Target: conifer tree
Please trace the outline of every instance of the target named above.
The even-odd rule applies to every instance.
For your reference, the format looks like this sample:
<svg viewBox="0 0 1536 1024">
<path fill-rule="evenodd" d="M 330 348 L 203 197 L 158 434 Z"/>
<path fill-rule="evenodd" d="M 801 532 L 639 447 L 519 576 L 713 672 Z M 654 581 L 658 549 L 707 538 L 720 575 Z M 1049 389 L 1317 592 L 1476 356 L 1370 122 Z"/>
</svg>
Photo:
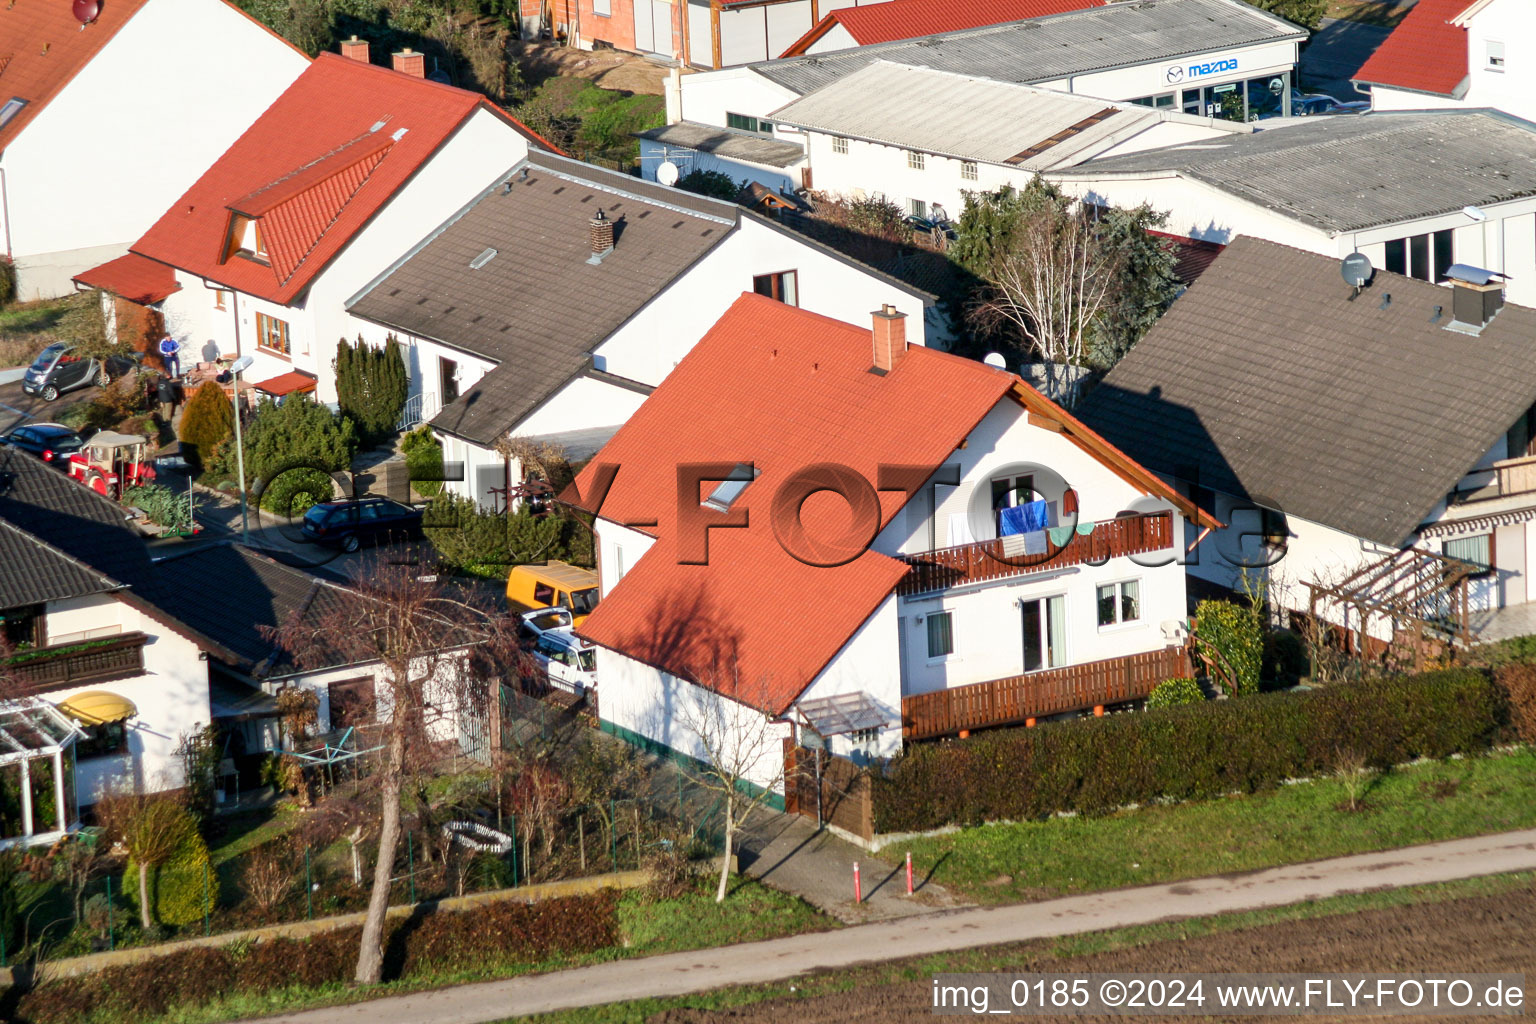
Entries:
<svg viewBox="0 0 1536 1024">
<path fill-rule="evenodd" d="M 218 446 L 233 434 L 234 408 L 217 382 L 206 381 L 196 391 L 183 410 L 179 433 L 184 459 L 202 467 Z"/>
</svg>

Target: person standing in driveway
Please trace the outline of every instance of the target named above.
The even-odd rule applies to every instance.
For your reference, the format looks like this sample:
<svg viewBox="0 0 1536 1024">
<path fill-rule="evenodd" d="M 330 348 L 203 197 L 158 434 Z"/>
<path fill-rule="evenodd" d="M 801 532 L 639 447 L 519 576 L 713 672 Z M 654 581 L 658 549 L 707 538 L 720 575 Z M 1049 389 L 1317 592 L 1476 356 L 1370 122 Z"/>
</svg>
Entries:
<svg viewBox="0 0 1536 1024">
<path fill-rule="evenodd" d="M 168 377 L 175 378 L 180 376 L 179 363 L 179 345 L 173 337 L 166 334 L 159 343 L 159 352 L 162 358 Z"/>
</svg>

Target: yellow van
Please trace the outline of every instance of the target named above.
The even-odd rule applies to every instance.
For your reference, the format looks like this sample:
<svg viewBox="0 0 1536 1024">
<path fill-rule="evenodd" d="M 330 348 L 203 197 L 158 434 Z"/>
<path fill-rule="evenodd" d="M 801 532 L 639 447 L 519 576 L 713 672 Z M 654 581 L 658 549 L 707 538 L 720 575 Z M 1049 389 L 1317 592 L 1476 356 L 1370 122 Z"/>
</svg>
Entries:
<svg viewBox="0 0 1536 1024">
<path fill-rule="evenodd" d="M 574 625 L 579 627 L 598 602 L 598 578 L 595 571 L 574 566 L 562 561 L 551 560 L 542 565 L 537 564 L 516 566 L 510 570 L 506 590 L 508 605 L 514 611 L 519 612 L 548 607 L 562 607 L 571 610 Z"/>
</svg>

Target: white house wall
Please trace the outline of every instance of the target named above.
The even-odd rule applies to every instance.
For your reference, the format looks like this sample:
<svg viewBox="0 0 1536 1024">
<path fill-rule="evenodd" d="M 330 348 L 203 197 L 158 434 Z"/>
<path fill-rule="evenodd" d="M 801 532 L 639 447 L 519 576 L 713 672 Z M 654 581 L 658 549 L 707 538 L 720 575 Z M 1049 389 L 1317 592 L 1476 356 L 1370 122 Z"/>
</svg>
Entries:
<svg viewBox="0 0 1536 1024">
<path fill-rule="evenodd" d="M 825 745 L 834 754 L 859 760 L 870 758 L 888 758 L 900 753 L 902 742 L 900 719 L 902 688 L 902 671 L 898 638 L 898 598 L 893 595 L 885 600 L 839 651 L 800 697 L 800 702 L 847 694 L 863 693 L 877 702 L 889 715 L 888 724 L 872 743 L 847 735 L 831 737 Z"/>
<path fill-rule="evenodd" d="M 797 93 L 776 84 L 747 68 L 732 68 L 683 76 L 681 83 L 681 119 L 725 127 L 727 112 L 761 117 L 797 98 Z"/>
<path fill-rule="evenodd" d="M 600 599 L 606 597 L 622 577 L 649 551 L 656 540 L 651 536 L 606 520 L 598 519 L 596 523 Z"/>
<path fill-rule="evenodd" d="M 22 297 L 52 296 L 72 292 L 71 276 L 122 254 L 308 65 L 307 58 L 231 5 L 211 0 L 155 0 L 144 5 L 23 131 L 3 154 L 5 201 L 0 207 L 11 218 L 1 231 L 18 261 Z"/>
<path fill-rule="evenodd" d="M 859 45 L 857 41 L 847 29 L 842 24 L 834 24 L 826 33 L 807 48 L 807 54 L 814 54 L 830 52 L 854 47 Z"/>
<path fill-rule="evenodd" d="M 1367 87 L 1371 97 L 1372 111 L 1433 110 L 1459 108 L 1468 105 L 1463 101 L 1449 97 L 1403 89 L 1397 89 L 1381 85 L 1371 85 Z"/>
<path fill-rule="evenodd" d="M 1490 106 L 1529 120 L 1536 120 L 1536 9 L 1526 0 L 1498 0 L 1473 17 L 1468 33 L 1468 63 L 1470 79 L 1465 106 Z M 1488 45 L 1491 40 L 1503 43 L 1505 63 L 1502 69 L 1495 69 L 1488 64 Z"/>
<path fill-rule="evenodd" d="M 98 635 L 117 626 L 119 632 L 143 631 L 149 638 L 143 649 L 144 672 L 141 676 L 58 689 L 42 695 L 56 705 L 83 691 L 105 690 L 132 701 L 139 713 L 127 723 L 127 754 L 78 760 L 76 786 L 80 805 L 90 805 L 115 787 L 128 787 L 150 792 L 180 788 L 185 780 L 176 749 L 181 740 L 208 725 L 211 718 L 207 663 L 197 644 L 109 594 L 50 603 L 47 610 L 47 628 L 50 639 L 90 630 Z"/>
</svg>

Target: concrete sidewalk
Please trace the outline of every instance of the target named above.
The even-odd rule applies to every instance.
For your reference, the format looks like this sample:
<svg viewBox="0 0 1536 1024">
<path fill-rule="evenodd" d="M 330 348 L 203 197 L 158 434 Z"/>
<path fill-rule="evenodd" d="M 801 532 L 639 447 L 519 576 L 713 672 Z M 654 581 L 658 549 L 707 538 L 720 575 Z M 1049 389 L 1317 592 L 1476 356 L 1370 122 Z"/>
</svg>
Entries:
<svg viewBox="0 0 1536 1024">
<path fill-rule="evenodd" d="M 1536 869 L 1536 829 L 1245 873 L 1084 895 L 1031 904 L 961 910 L 768 941 L 600 964 L 568 971 L 435 990 L 286 1015 L 268 1020 L 299 1024 L 478 1024 L 527 1014 L 648 997 L 677 996 L 726 986 L 782 980 L 818 970 L 1198 916 L 1284 905 L 1358 892 Z"/>
<path fill-rule="evenodd" d="M 894 866 L 826 831 L 819 831 L 813 821 L 802 816 L 759 811 L 749 819 L 740 842 L 741 872 L 776 888 L 801 897 L 826 913 L 848 924 L 912 916 L 967 905 L 919 874 L 914 878 L 915 896 L 905 896 L 904 864 Z M 863 902 L 853 902 L 853 864 L 860 866 Z"/>
</svg>

